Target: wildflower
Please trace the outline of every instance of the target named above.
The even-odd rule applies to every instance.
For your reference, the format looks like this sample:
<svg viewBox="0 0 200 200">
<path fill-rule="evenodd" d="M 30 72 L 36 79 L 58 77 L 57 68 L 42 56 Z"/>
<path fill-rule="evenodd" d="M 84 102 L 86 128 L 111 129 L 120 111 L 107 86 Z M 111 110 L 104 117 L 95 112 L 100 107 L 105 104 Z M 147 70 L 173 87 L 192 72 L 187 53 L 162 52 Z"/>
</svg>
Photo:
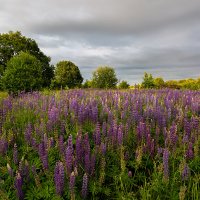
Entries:
<svg viewBox="0 0 200 200">
<path fill-rule="evenodd" d="M 55 167 L 54 174 L 54 180 L 56 188 L 56 193 L 61 196 L 64 190 L 64 168 L 63 163 L 59 161 L 60 162 L 57 162 Z"/>
<path fill-rule="evenodd" d="M 168 180 L 169 176 L 169 153 L 168 149 L 165 148 L 163 154 L 163 160 L 164 174 L 164 179 L 167 180 Z"/>
<path fill-rule="evenodd" d="M 86 198 L 87 197 L 88 187 L 88 177 L 86 173 L 85 173 L 83 177 L 82 189 L 81 193 L 83 198 Z"/>
<path fill-rule="evenodd" d="M 131 179 L 132 175 L 132 171 L 129 171 L 128 174 L 128 175 Z"/>
<path fill-rule="evenodd" d="M 186 158 L 189 159 L 193 159 L 194 155 L 193 146 L 191 142 L 190 141 L 189 146 L 186 152 Z"/>
<path fill-rule="evenodd" d="M 48 163 L 48 153 L 45 147 L 45 145 L 43 141 L 39 144 L 39 151 L 38 152 L 43 165 L 43 167 L 46 171 L 47 170 L 49 166 Z"/>
<path fill-rule="evenodd" d="M 17 172 L 17 176 L 16 174 L 14 185 L 17 192 L 17 195 L 20 200 L 24 198 L 23 190 L 22 189 L 23 181 L 21 176 L 19 172 Z"/>
<path fill-rule="evenodd" d="M 73 171 L 70 176 L 70 182 L 69 185 L 70 193 L 73 197 L 74 192 L 75 180 L 75 174 Z"/>
<path fill-rule="evenodd" d="M 10 176 L 13 177 L 13 171 L 9 164 L 7 162 L 7 169 Z"/>
<path fill-rule="evenodd" d="M 183 168 L 181 176 L 182 176 L 182 180 L 184 181 L 188 179 L 189 178 L 190 170 L 186 162 Z"/>
<path fill-rule="evenodd" d="M 118 145 L 122 145 L 123 143 L 123 134 L 121 126 L 119 126 L 118 129 L 117 133 L 117 137 Z"/>
<path fill-rule="evenodd" d="M 18 151 L 17 146 L 18 145 L 14 144 L 13 153 L 13 160 L 15 164 L 18 164 Z"/>
</svg>

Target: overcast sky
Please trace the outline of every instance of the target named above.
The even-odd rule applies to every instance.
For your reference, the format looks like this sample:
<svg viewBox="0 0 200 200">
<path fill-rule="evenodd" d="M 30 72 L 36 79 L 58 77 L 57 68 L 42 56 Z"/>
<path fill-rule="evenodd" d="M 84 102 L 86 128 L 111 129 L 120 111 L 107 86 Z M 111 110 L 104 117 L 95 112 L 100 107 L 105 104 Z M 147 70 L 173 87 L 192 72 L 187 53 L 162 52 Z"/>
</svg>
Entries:
<svg viewBox="0 0 200 200">
<path fill-rule="evenodd" d="M 0 33 L 4 33 L 10 31 L 21 31 L 23 35 L 35 39 L 42 51 L 47 55 L 51 57 L 53 64 L 61 60 L 70 60 L 76 64 L 80 69 L 85 79 L 90 78 L 92 73 L 98 65 L 108 65 L 114 67 L 120 80 L 126 80 L 131 84 L 142 81 L 144 72 L 152 73 L 154 77 L 162 76 L 165 80 L 172 79 L 195 78 L 200 76 L 200 0 L 70 0 L 0 0 Z"/>
</svg>

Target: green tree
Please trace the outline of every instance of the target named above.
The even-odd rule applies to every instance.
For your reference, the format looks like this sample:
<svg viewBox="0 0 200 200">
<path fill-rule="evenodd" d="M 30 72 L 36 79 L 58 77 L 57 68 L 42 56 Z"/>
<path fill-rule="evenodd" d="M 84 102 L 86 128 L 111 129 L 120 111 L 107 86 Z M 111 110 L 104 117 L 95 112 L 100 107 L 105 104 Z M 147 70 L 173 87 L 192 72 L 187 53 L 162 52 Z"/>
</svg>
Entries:
<svg viewBox="0 0 200 200">
<path fill-rule="evenodd" d="M 165 87 L 165 83 L 163 79 L 164 78 L 159 77 L 154 79 L 154 83 L 156 88 L 161 88 Z"/>
<path fill-rule="evenodd" d="M 13 93 L 15 94 L 21 91 L 25 91 L 26 92 L 40 89 L 42 86 L 43 81 L 42 74 L 42 65 L 40 61 L 34 56 L 29 54 L 29 53 L 22 52 L 17 55 L 13 57 L 8 61 L 6 69 L 4 72 L 2 79 L 2 83 L 4 87 L 9 93 Z"/>
<path fill-rule="evenodd" d="M 119 89 L 128 89 L 130 85 L 126 82 L 128 81 L 124 81 L 124 80 L 120 82 L 118 86 Z"/>
<path fill-rule="evenodd" d="M 65 87 L 67 86 L 69 88 L 80 87 L 82 82 L 83 82 L 83 78 L 78 67 L 73 63 L 70 61 L 59 61 L 61 62 L 57 63 L 55 71 L 55 82 L 57 86 L 61 87 Z"/>
<path fill-rule="evenodd" d="M 178 89 L 182 88 L 181 87 L 176 80 L 169 80 L 165 82 L 167 88 Z"/>
<path fill-rule="evenodd" d="M 107 66 L 102 66 L 104 67 L 99 67 L 93 72 L 92 83 L 92 87 L 97 88 L 107 88 L 105 89 L 112 88 L 116 88 L 116 87 L 118 80 L 116 76 L 115 70 L 111 67 Z"/>
<path fill-rule="evenodd" d="M 90 80 L 86 80 L 82 86 L 84 88 L 91 88 L 92 86 L 92 84 Z"/>
<path fill-rule="evenodd" d="M 145 72 L 144 75 L 142 84 L 142 88 L 154 88 L 155 86 L 154 79 L 152 75 L 153 74 L 149 74 Z"/>
<path fill-rule="evenodd" d="M 24 36 L 19 32 L 14 32 L 10 31 L 12 32 L 1 34 L 0 35 L 0 66 L 2 66 L 4 71 L 6 69 L 7 63 L 13 56 L 17 55 L 22 51 L 27 52 L 35 57 L 41 62 L 42 66 L 43 87 L 47 87 L 51 84 L 51 80 L 54 76 L 54 67 L 48 63 L 50 63 L 50 57 L 47 57 L 39 48 L 35 40 L 28 38 Z"/>
</svg>

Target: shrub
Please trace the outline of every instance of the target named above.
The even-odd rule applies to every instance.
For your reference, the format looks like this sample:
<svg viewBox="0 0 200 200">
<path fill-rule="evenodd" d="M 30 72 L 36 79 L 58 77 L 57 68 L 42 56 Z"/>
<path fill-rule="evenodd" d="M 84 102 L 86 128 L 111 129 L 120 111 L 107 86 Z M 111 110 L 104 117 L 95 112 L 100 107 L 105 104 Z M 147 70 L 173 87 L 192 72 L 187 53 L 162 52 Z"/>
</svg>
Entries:
<svg viewBox="0 0 200 200">
<path fill-rule="evenodd" d="M 30 53 L 21 52 L 19 55 L 12 57 L 8 63 L 5 71 L 2 78 L 2 82 L 3 86 L 9 93 L 13 93 L 15 94 L 21 91 L 25 91 L 26 92 L 40 89 L 42 86 L 43 81 L 42 78 L 42 67 L 40 61 L 35 57 L 29 54 Z"/>
</svg>

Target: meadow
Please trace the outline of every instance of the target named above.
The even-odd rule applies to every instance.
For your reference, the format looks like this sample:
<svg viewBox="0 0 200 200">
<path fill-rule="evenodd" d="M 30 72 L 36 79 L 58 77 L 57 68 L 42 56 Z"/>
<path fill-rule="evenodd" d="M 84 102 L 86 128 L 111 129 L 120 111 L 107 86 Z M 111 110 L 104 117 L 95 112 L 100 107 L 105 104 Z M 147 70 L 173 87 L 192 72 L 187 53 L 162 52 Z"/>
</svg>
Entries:
<svg viewBox="0 0 200 200">
<path fill-rule="evenodd" d="M 79 89 L 46 93 L 39 92 L 23 93 L 16 98 L 2 93 L 0 100 L 0 198 L 4 200 L 25 199 L 46 199 L 53 200 L 69 199 L 73 200 L 86 199 L 117 199 L 121 200 L 142 199 L 151 200 L 168 199 L 173 200 L 194 199 L 200 199 L 200 91 L 164 89 L 156 90 L 152 89 L 146 90 L 83 90 Z"/>
</svg>

